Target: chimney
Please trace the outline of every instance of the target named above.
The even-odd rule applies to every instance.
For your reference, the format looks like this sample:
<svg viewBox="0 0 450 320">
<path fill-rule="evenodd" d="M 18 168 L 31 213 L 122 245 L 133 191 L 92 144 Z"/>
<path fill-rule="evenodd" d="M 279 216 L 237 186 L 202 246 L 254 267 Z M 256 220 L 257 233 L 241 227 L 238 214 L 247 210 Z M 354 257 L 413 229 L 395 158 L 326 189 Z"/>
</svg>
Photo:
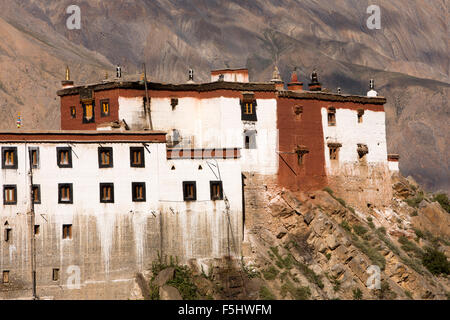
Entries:
<svg viewBox="0 0 450 320">
<path fill-rule="evenodd" d="M 65 89 L 69 88 L 74 87 L 74 82 L 70 80 L 70 70 L 68 66 L 66 66 L 66 72 L 65 79 L 66 80 L 62 81 L 62 85 L 63 89 Z"/>
<path fill-rule="evenodd" d="M 188 78 L 187 84 L 188 83 L 194 83 L 194 71 L 193 69 L 189 69 Z"/>
<path fill-rule="evenodd" d="M 279 91 L 284 90 L 284 83 L 281 78 L 279 70 L 276 65 L 274 68 L 274 69 L 271 81 L 269 81 L 275 84 L 275 89 Z"/>
<path fill-rule="evenodd" d="M 322 91 L 321 84 L 318 80 L 318 76 L 316 70 L 313 70 L 312 74 L 311 75 L 311 82 L 309 85 L 309 90 L 312 91 Z"/>
<path fill-rule="evenodd" d="M 291 75 L 291 77 L 290 81 L 287 86 L 289 91 L 299 92 L 303 91 L 303 83 L 298 81 L 297 68 L 295 68 Z"/>
<path fill-rule="evenodd" d="M 370 97 L 377 97 L 378 95 L 377 91 L 374 90 L 374 80 L 372 79 L 370 79 L 369 85 L 369 89 L 371 89 L 367 92 L 367 96 Z"/>
</svg>

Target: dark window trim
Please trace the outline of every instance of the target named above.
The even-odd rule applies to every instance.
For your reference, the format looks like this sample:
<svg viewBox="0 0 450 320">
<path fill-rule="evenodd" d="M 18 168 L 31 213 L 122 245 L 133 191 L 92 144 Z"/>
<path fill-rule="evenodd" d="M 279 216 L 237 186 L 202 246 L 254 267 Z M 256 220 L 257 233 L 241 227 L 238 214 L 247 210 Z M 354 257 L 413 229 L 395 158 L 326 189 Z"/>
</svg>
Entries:
<svg viewBox="0 0 450 320">
<path fill-rule="evenodd" d="M 146 183 L 144 182 L 132 182 L 132 201 L 135 202 L 146 202 Z M 136 187 L 137 187 L 140 186 L 143 188 L 143 199 L 137 199 L 136 191 Z"/>
<path fill-rule="evenodd" d="M 256 99 L 249 100 L 245 98 L 240 101 L 241 107 L 241 120 L 244 121 L 257 121 L 257 115 L 256 110 L 257 104 Z M 251 103 L 252 105 L 252 113 L 250 114 L 245 113 L 245 104 L 247 103 Z"/>
<path fill-rule="evenodd" d="M 183 197 L 184 201 L 196 201 L 197 199 L 196 185 L 196 181 L 183 181 Z M 185 186 L 189 184 L 192 184 L 194 188 L 194 194 L 192 198 L 188 197 L 187 196 L 185 191 Z"/>
<path fill-rule="evenodd" d="M 110 107 L 111 107 L 110 103 L 110 99 L 104 99 L 100 100 L 101 116 L 102 117 L 106 117 L 110 116 Z M 104 113 L 103 108 L 103 103 L 106 103 L 104 102 L 108 103 L 108 112 L 106 113 Z"/>
<path fill-rule="evenodd" d="M 55 282 L 59 281 L 60 277 L 60 269 L 58 268 L 53 268 L 52 273 L 52 281 L 56 281 Z"/>
<path fill-rule="evenodd" d="M 33 200 L 32 198 L 34 204 L 41 204 L 41 188 L 39 184 L 33 184 L 33 191 L 36 187 L 37 188 L 38 198 L 38 200 L 36 201 L 34 201 L 34 191 L 32 195 L 33 196 Z"/>
<path fill-rule="evenodd" d="M 38 147 L 30 147 L 28 148 L 29 152 L 29 157 L 31 157 L 32 151 L 36 151 L 37 163 L 36 165 L 32 165 L 32 168 L 35 169 L 39 169 L 40 165 L 40 148 Z"/>
<path fill-rule="evenodd" d="M 101 183 L 99 184 L 100 190 L 99 188 L 100 198 L 100 203 L 114 203 L 114 184 L 112 183 Z M 106 187 L 110 187 L 111 189 L 111 199 L 109 200 L 103 200 L 103 188 Z"/>
<path fill-rule="evenodd" d="M 62 227 L 62 239 L 65 240 L 69 240 L 73 239 L 73 229 L 72 231 L 73 225 L 71 224 L 63 224 Z M 67 236 L 65 238 L 64 230 L 66 226 L 69 232 L 65 235 Z"/>
<path fill-rule="evenodd" d="M 216 200 L 223 200 L 223 185 L 222 181 L 210 181 L 210 196 L 211 200 L 215 201 Z M 213 185 L 214 185 L 216 184 L 220 185 L 220 193 L 219 197 L 215 197 L 213 193 Z"/>
<path fill-rule="evenodd" d="M 145 158 L 144 147 L 130 147 L 130 166 L 133 167 L 140 168 L 144 168 L 145 166 Z M 140 151 L 141 153 L 141 164 L 135 165 L 137 164 L 133 164 L 133 152 L 135 151 Z"/>
<path fill-rule="evenodd" d="M 82 102 L 83 115 L 82 122 L 86 124 L 89 123 L 95 123 L 95 102 L 94 100 L 91 102 Z M 89 105 L 87 104 L 92 104 L 92 118 L 89 120 L 86 119 L 86 105 Z"/>
<path fill-rule="evenodd" d="M 61 204 L 73 204 L 73 184 L 71 183 L 61 183 L 63 184 L 58 184 L 58 203 Z M 62 200 L 61 197 L 62 197 L 61 190 L 62 187 L 69 187 L 69 195 L 70 199 L 66 201 L 67 200 Z"/>
<path fill-rule="evenodd" d="M 98 160 L 99 168 L 113 168 L 113 148 L 111 147 L 98 147 Z M 101 153 L 103 152 L 106 151 L 110 153 L 110 163 L 107 165 L 102 164 L 101 157 Z"/>
<path fill-rule="evenodd" d="M 69 109 L 70 115 L 72 119 L 76 119 L 76 114 L 77 114 L 76 110 L 76 106 L 73 106 L 69 107 Z"/>
<path fill-rule="evenodd" d="M 17 147 L 2 147 L 2 168 L 5 169 L 17 169 L 18 167 L 18 152 Z M 12 165 L 6 165 L 6 158 L 5 156 L 7 151 L 12 151 L 13 153 L 13 158 L 14 164 Z"/>
<path fill-rule="evenodd" d="M 72 148 L 70 147 L 58 147 L 56 148 L 57 152 L 57 164 L 59 168 L 72 168 Z M 60 163 L 60 152 L 62 152 L 63 151 L 68 151 L 68 161 L 69 163 L 67 165 L 63 164 Z"/>
<path fill-rule="evenodd" d="M 16 205 L 17 203 L 17 197 L 18 199 L 17 190 L 17 185 L 4 185 L 3 188 L 3 204 L 6 205 Z M 6 199 L 6 190 L 13 188 L 14 190 L 14 201 L 10 202 L 7 202 Z"/>
</svg>

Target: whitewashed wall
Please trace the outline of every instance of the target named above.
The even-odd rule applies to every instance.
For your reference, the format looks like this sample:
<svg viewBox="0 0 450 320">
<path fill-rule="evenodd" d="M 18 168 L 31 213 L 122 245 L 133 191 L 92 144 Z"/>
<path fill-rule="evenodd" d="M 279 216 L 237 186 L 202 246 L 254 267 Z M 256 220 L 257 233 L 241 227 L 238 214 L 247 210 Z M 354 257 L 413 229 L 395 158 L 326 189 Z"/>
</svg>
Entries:
<svg viewBox="0 0 450 320">
<path fill-rule="evenodd" d="M 173 129 L 177 129 L 184 139 L 193 141 L 192 147 L 199 148 L 242 148 L 242 170 L 270 175 L 278 173 L 278 159 L 276 151 L 278 150 L 277 109 L 276 99 L 258 99 L 256 109 L 258 121 L 253 124 L 241 121 L 241 112 L 240 99 L 222 97 L 202 99 L 188 97 L 184 98 L 178 98 L 178 105 L 172 110 L 171 98 L 151 98 L 152 122 L 155 130 L 167 131 L 170 135 Z M 140 127 L 145 121 L 142 111 L 142 98 L 131 98 L 119 97 L 119 112 L 121 119 L 125 119 L 132 128 Z M 257 149 L 244 150 L 244 139 L 243 135 L 244 129 L 257 130 Z"/>
<path fill-rule="evenodd" d="M 321 109 L 322 119 L 322 124 L 324 132 L 324 149 L 327 172 L 332 175 L 339 173 L 334 171 L 340 169 L 332 166 L 330 161 L 328 143 L 333 142 L 337 142 L 342 144 L 339 153 L 339 165 L 350 164 L 358 164 L 357 143 L 367 144 L 369 152 L 366 156 L 367 163 L 380 164 L 387 164 L 387 149 L 385 127 L 385 113 L 365 110 L 362 123 L 358 123 L 356 110 L 336 108 L 336 126 L 328 126 L 328 119 L 327 117 L 328 111 L 325 107 Z"/>
<path fill-rule="evenodd" d="M 223 74 L 224 77 L 223 81 L 230 82 L 249 82 L 249 79 L 248 72 L 226 72 L 227 71 L 223 72 Z M 211 82 L 214 82 L 219 80 L 219 74 L 214 74 L 216 75 L 211 75 Z"/>
</svg>

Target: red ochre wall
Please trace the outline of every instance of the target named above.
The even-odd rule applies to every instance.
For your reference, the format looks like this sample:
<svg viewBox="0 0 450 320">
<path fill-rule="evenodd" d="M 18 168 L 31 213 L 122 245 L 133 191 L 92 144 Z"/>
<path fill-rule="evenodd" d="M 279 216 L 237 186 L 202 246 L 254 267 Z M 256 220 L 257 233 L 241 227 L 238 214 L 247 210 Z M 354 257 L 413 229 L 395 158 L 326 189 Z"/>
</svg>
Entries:
<svg viewBox="0 0 450 320">
<path fill-rule="evenodd" d="M 279 160 L 278 183 L 281 186 L 294 191 L 307 191 L 321 189 L 327 185 L 324 154 L 324 141 L 320 105 L 320 101 L 316 100 L 295 99 L 278 97 L 277 101 L 278 105 L 277 112 L 277 126 L 279 130 Z M 294 153 L 297 145 L 307 146 L 309 152 L 304 157 L 303 165 L 299 165 L 297 154 Z M 304 109 L 300 120 L 294 112 L 295 106 L 302 106 Z"/>
</svg>

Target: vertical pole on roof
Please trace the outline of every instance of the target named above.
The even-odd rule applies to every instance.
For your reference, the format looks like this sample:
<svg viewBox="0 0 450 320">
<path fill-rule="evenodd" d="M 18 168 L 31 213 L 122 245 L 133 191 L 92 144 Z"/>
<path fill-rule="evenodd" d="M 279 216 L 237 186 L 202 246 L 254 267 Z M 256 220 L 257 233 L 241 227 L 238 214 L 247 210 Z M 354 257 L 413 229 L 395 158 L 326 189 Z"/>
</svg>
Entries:
<svg viewBox="0 0 450 320">
<path fill-rule="evenodd" d="M 146 96 L 146 100 L 144 104 L 145 114 L 146 115 L 147 127 L 151 130 L 153 130 L 153 127 L 151 119 L 150 103 L 149 98 L 147 82 L 146 67 L 145 63 L 143 63 L 144 79 L 145 92 Z"/>
</svg>

